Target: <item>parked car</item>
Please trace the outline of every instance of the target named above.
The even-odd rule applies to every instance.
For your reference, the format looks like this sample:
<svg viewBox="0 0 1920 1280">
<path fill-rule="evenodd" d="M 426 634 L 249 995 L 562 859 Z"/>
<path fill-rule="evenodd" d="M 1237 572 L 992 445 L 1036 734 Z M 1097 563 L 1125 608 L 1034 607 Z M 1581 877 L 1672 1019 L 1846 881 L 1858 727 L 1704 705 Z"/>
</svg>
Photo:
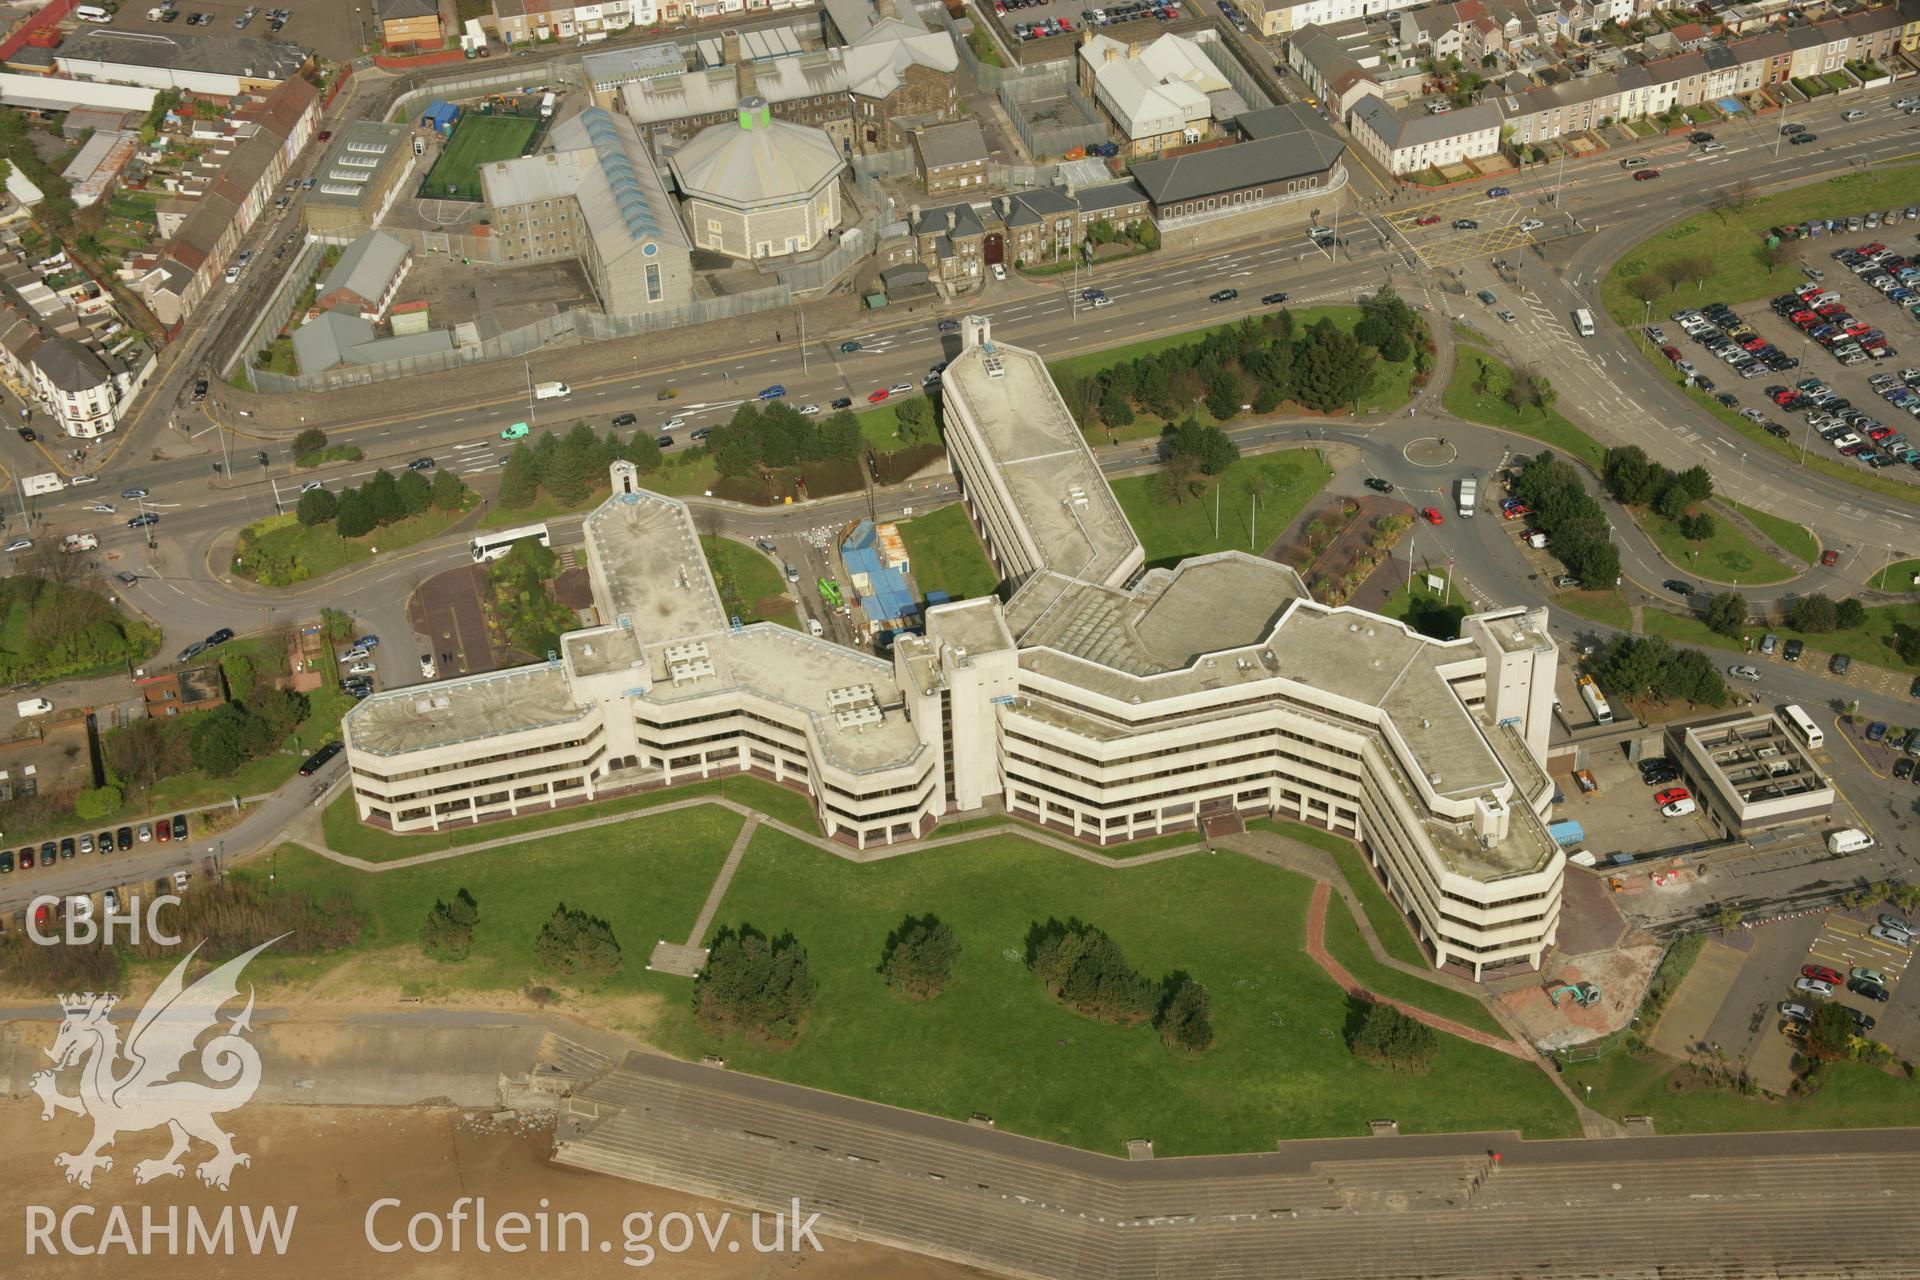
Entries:
<svg viewBox="0 0 1920 1280">
<path fill-rule="evenodd" d="M 1812 997 L 1823 1000 L 1831 997 L 1834 993 L 1834 987 L 1823 980 L 1801 976 L 1794 984 L 1794 989 Z"/>
<path fill-rule="evenodd" d="M 1803 977 L 1818 979 L 1833 986 L 1839 986 L 1843 980 L 1839 972 L 1830 967 L 1814 964 L 1804 965 L 1801 971 Z"/>
<path fill-rule="evenodd" d="M 1868 931 L 1869 936 L 1877 940 L 1902 949 L 1907 949 L 1911 948 L 1913 941 L 1911 934 L 1889 929 L 1884 926 L 1876 925 Z"/>
<path fill-rule="evenodd" d="M 1367 477 L 1364 481 L 1366 487 L 1383 494 L 1390 494 L 1395 490 L 1391 482 L 1379 477 Z"/>
</svg>

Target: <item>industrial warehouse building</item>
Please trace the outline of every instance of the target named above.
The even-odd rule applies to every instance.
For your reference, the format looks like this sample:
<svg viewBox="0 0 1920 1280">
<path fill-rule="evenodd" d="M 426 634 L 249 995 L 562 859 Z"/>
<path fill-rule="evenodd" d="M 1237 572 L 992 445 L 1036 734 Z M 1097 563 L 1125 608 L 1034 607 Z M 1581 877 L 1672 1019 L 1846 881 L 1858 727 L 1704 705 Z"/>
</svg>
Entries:
<svg viewBox="0 0 1920 1280">
<path fill-rule="evenodd" d="M 542 809 L 620 789 L 750 770 L 809 793 L 827 835 L 863 848 L 927 835 L 940 818 L 999 802 L 1009 812 L 1103 846 L 1220 820 L 1279 814 L 1358 839 L 1437 957 L 1472 969 L 1539 960 L 1556 935 L 1564 860 L 1543 823 L 1554 792 L 1544 767 L 1558 657 L 1542 610 L 1507 609 L 1468 618 L 1460 640 L 1439 643 L 1374 613 L 1315 604 L 1291 567 L 1233 552 L 1153 569 L 1037 354 L 992 342 L 987 320 L 972 316 L 944 379 L 944 433 L 968 511 L 1003 578 L 1002 594 L 927 608 L 924 635 L 897 638 L 889 661 L 768 623 L 741 626 L 726 617 L 685 504 L 641 490 L 629 464 L 614 464 L 612 497 L 586 519 L 586 556 L 600 625 L 567 634 L 550 663 L 376 694 L 347 714 L 344 732 L 359 817 L 404 832 Z"/>
</svg>

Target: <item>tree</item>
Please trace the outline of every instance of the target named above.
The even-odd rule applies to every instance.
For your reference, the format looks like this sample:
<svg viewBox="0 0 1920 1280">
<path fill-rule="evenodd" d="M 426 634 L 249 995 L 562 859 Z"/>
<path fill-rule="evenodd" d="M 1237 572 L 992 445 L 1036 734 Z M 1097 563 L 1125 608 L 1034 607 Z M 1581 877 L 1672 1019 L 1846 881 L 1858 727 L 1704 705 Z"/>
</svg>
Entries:
<svg viewBox="0 0 1920 1280">
<path fill-rule="evenodd" d="M 1706 541 L 1711 539 L 1717 534 L 1717 521 L 1711 513 L 1702 511 L 1683 515 L 1677 523 L 1679 531 L 1685 539 L 1692 541 Z"/>
<path fill-rule="evenodd" d="M 1790 258 L 1790 252 L 1786 244 L 1774 237 L 1770 237 L 1758 245 L 1755 251 L 1757 258 L 1771 275 Z"/>
<path fill-rule="evenodd" d="M 1203 1053 L 1213 1045 L 1214 1034 L 1210 1019 L 1210 994 L 1205 986 L 1189 977 L 1179 975 L 1168 983 L 1168 992 L 1156 1021 L 1163 1042 L 1169 1047 L 1191 1054 Z"/>
<path fill-rule="evenodd" d="M 474 926 L 477 920 L 477 903 L 463 887 L 456 894 L 451 903 L 436 900 L 421 930 L 422 952 L 431 958 L 444 961 L 456 961 L 466 958 L 470 951 Z"/>
<path fill-rule="evenodd" d="M 109 785 L 100 787 L 84 789 L 77 793 L 74 803 L 75 817 L 87 821 L 101 821 L 112 817 L 119 812 L 122 804 L 122 793 L 119 787 Z"/>
<path fill-rule="evenodd" d="M 381 467 L 359 490 L 367 499 L 375 526 L 385 526 L 403 518 L 406 513 L 406 508 L 399 491 L 397 480 L 390 471 Z"/>
<path fill-rule="evenodd" d="M 888 936 L 878 970 L 893 989 L 916 999 L 927 1000 L 936 997 L 950 981 L 960 948 L 952 929 L 932 913 L 919 918 L 909 917 Z"/>
<path fill-rule="evenodd" d="M 432 502 L 432 484 L 419 472 L 408 470 L 399 477 L 396 483 L 397 495 L 405 515 L 417 515 L 426 511 Z"/>
<path fill-rule="evenodd" d="M 1786 617 L 1787 625 L 1794 630 L 1809 634 L 1824 634 L 1835 629 L 1838 618 L 1838 609 L 1835 603 L 1823 593 L 1814 593 L 1795 600 L 1789 608 Z"/>
<path fill-rule="evenodd" d="M 694 1000 L 696 1017 L 710 1034 L 744 1033 L 772 1043 L 789 1043 L 797 1037 L 817 990 L 805 948 L 790 934 L 771 940 L 748 924 L 736 929 L 725 927 L 715 937 L 695 984 Z"/>
<path fill-rule="evenodd" d="M 1626 282 L 1626 289 L 1635 298 L 1644 302 L 1654 301 L 1664 296 L 1670 289 L 1668 277 L 1657 268 L 1651 268 L 1631 277 Z"/>
<path fill-rule="evenodd" d="M 1135 419 L 1134 411 L 1128 398 L 1115 387 L 1110 386 L 1103 392 L 1099 407 L 1099 413 L 1102 421 L 1109 427 L 1124 427 L 1132 424 Z"/>
<path fill-rule="evenodd" d="M 663 463 L 663 453 L 654 436 L 642 429 L 637 431 L 624 449 L 622 455 L 626 461 L 630 462 L 641 475 L 649 475 L 658 471 Z"/>
<path fill-rule="evenodd" d="M 1696 464 L 1676 474 L 1673 478 L 1673 483 L 1684 495 L 1687 502 L 1696 503 L 1705 501 L 1713 495 L 1714 487 L 1711 475 L 1703 465 Z"/>
<path fill-rule="evenodd" d="M 1209 379 L 1205 406 L 1217 421 L 1228 421 L 1237 415 L 1241 401 L 1241 390 L 1237 376 L 1230 369 L 1220 368 Z"/>
<path fill-rule="evenodd" d="M 1079 921 L 1050 919 L 1045 925 L 1036 923 L 1028 933 L 1027 965 L 1054 998 L 1085 1015 L 1122 1024 L 1140 1021 L 1153 1011 L 1155 1003 L 1151 981 L 1131 967 L 1118 944 L 1103 931 Z"/>
<path fill-rule="evenodd" d="M 296 520 L 303 526 L 314 527 L 334 518 L 338 508 L 338 499 L 329 491 L 322 488 L 302 493 L 296 508 Z"/>
<path fill-rule="evenodd" d="M 1353 407 L 1359 396 L 1371 383 L 1377 354 L 1360 344 L 1352 336 L 1337 329 L 1329 321 L 1323 320 L 1314 326 L 1295 358 L 1295 398 L 1309 407 L 1324 412 Z"/>
<path fill-rule="evenodd" d="M 931 406 L 925 398 L 915 398 L 896 405 L 895 414 L 901 440 L 905 443 L 928 443 L 937 440 L 938 436 Z"/>
<path fill-rule="evenodd" d="M 1379 1066 L 1409 1074 L 1424 1074 L 1438 1046 L 1437 1036 L 1433 1030 L 1384 1001 L 1368 1001 L 1360 1012 L 1357 1025 L 1349 1032 L 1348 1047 L 1355 1056 Z"/>
<path fill-rule="evenodd" d="M 497 500 L 502 508 L 517 509 L 531 506 L 537 496 L 538 477 L 532 451 L 524 440 L 516 443 L 503 466 Z"/>
<path fill-rule="evenodd" d="M 566 976 L 590 980 L 605 980 L 618 971 L 623 960 L 609 923 L 584 911 L 568 908 L 563 902 L 557 905 L 553 915 L 542 929 L 535 942 L 535 957 L 543 967 Z"/>
<path fill-rule="evenodd" d="M 370 533 L 377 523 L 371 503 L 364 489 L 357 487 L 343 492 L 336 505 L 335 522 L 336 532 L 343 537 L 357 537 Z"/>
<path fill-rule="evenodd" d="M 1238 446 L 1217 426 L 1202 426 L 1197 420 L 1190 417 L 1171 430 L 1166 438 L 1164 452 L 1169 459 L 1181 456 L 1191 457 L 1201 472 L 1208 475 L 1220 475 L 1240 457 Z"/>
<path fill-rule="evenodd" d="M 213 778 L 229 777 L 245 762 L 267 749 L 273 743 L 267 725 L 238 704 L 230 702 L 196 715 L 189 737 L 189 751 L 194 764 Z"/>
<path fill-rule="evenodd" d="M 1704 613 L 1704 619 L 1709 628 L 1718 634 L 1737 639 L 1743 634 L 1748 613 L 1747 603 L 1740 592 L 1726 592 L 1715 595 L 1708 603 Z"/>
<path fill-rule="evenodd" d="M 466 496 L 467 486 L 456 474 L 449 470 L 437 472 L 430 487 L 430 501 L 432 506 L 444 512 L 459 509 Z"/>
<path fill-rule="evenodd" d="M 323 431 L 317 428 L 307 428 L 298 433 L 294 439 L 291 446 L 293 457 L 297 460 L 327 447 L 327 437 Z"/>
<path fill-rule="evenodd" d="M 1197 459 L 1187 454 L 1173 454 L 1168 456 L 1153 481 L 1153 490 L 1157 498 L 1170 505 L 1178 506 L 1197 494 L 1203 486 Z"/>
<path fill-rule="evenodd" d="M 1608 449 L 1603 469 L 1603 475 L 1609 490 L 1618 502 L 1628 505 L 1643 505 L 1651 501 L 1669 483 L 1666 469 L 1650 460 L 1642 448 L 1636 445 Z"/>
<path fill-rule="evenodd" d="M 1866 608 L 1860 600 L 1852 596 L 1837 603 L 1835 607 L 1835 628 L 1842 630 L 1856 629 L 1865 625 L 1867 618 Z"/>
<path fill-rule="evenodd" d="M 1849 1058 L 1856 1028 L 1851 1011 L 1847 1006 L 1831 1001 L 1814 1007 L 1812 1023 L 1806 1034 L 1806 1053 L 1812 1059 L 1823 1062 Z"/>
</svg>

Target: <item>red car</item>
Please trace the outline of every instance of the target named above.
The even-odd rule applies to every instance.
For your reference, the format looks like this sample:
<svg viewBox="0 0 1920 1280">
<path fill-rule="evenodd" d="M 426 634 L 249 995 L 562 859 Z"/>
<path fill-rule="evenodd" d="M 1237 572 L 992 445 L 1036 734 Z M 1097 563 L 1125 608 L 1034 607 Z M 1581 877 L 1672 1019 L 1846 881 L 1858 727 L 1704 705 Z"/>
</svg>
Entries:
<svg viewBox="0 0 1920 1280">
<path fill-rule="evenodd" d="M 1875 441 L 1885 440 L 1894 434 L 1894 429 L 1886 426 L 1880 426 L 1869 429 L 1868 436 Z"/>
<path fill-rule="evenodd" d="M 154 824 L 155 838 L 160 842 L 168 842 L 171 838 L 171 827 L 169 822 L 163 820 Z"/>
<path fill-rule="evenodd" d="M 1803 327 L 1810 326 L 1819 322 L 1820 318 L 1816 312 L 1809 310 L 1794 311 L 1790 317 L 1790 321 L 1796 325 Z"/>
<path fill-rule="evenodd" d="M 1858 337 L 1873 332 L 1873 325 L 1863 322 L 1856 321 L 1845 325 L 1845 332 L 1850 336 Z"/>
<path fill-rule="evenodd" d="M 882 388 L 874 390 L 868 397 L 869 403 L 878 403 L 887 399 L 890 393 L 887 389 Z"/>
<path fill-rule="evenodd" d="M 1443 524 L 1444 518 L 1438 509 L 1431 507 L 1422 508 L 1422 516 L 1429 524 L 1437 526 Z"/>
<path fill-rule="evenodd" d="M 1660 347 L 1662 354 L 1671 362 L 1678 362 L 1682 357 L 1681 351 L 1677 348 L 1670 345 Z"/>
<path fill-rule="evenodd" d="M 1803 967 L 1801 971 L 1803 977 L 1814 979 L 1827 982 L 1837 987 L 1844 984 L 1845 978 L 1834 969 L 1825 966 L 1809 964 Z"/>
<path fill-rule="evenodd" d="M 1691 798 L 1689 790 L 1684 787 L 1674 787 L 1658 791 L 1654 798 L 1656 805 L 1661 807 Z"/>
<path fill-rule="evenodd" d="M 1772 395 L 1773 402 L 1781 406 L 1786 406 L 1796 399 L 1798 394 L 1794 389 L 1784 388 Z"/>
<path fill-rule="evenodd" d="M 1417 218 L 1415 226 L 1425 226 L 1436 225 L 1441 221 L 1441 217 L 1436 214 L 1430 214 Z"/>
<path fill-rule="evenodd" d="M 1531 514 L 1531 509 L 1524 503 L 1510 500 L 1512 505 L 1502 504 L 1502 513 L 1504 518 L 1510 520 Z"/>
<path fill-rule="evenodd" d="M 1837 549 L 1827 549 L 1822 552 L 1820 563 L 1824 566 L 1830 567 L 1836 564 L 1839 557 L 1839 553 Z"/>
<path fill-rule="evenodd" d="M 1646 181 L 1655 179 L 1660 176 L 1660 171 L 1656 169 L 1643 169 L 1634 174 L 1634 181 Z"/>
</svg>

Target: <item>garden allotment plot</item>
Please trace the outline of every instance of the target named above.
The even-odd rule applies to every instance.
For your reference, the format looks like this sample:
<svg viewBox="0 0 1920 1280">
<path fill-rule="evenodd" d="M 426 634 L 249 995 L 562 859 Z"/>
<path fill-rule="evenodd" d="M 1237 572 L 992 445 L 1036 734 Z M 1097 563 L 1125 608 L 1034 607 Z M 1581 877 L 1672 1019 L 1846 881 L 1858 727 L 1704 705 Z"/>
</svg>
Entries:
<svg viewBox="0 0 1920 1280">
<path fill-rule="evenodd" d="M 463 114 L 437 161 L 421 184 L 419 197 L 477 202 L 483 198 L 478 169 L 491 162 L 520 157 L 531 143 L 541 123 L 537 117 Z"/>
</svg>

